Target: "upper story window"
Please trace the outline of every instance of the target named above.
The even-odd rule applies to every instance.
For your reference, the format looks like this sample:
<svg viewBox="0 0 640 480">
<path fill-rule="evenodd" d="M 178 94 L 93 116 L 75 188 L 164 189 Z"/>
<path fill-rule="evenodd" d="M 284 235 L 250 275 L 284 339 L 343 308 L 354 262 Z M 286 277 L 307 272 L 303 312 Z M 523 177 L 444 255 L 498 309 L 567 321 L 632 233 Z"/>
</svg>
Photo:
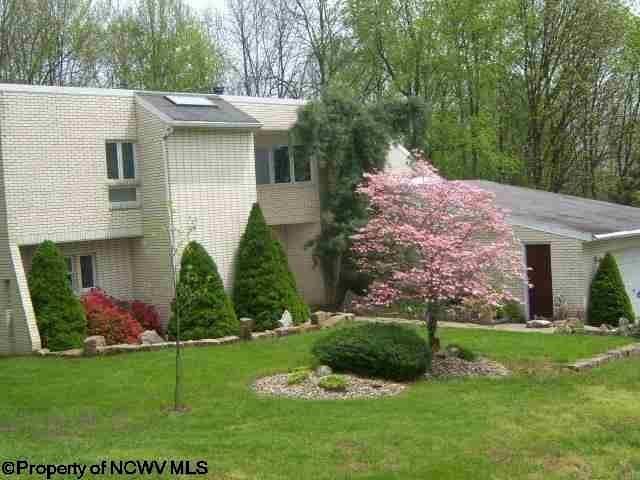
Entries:
<svg viewBox="0 0 640 480">
<path fill-rule="evenodd" d="M 109 181 L 109 199 L 112 209 L 133 208 L 139 207 L 139 193 L 137 185 L 137 166 L 136 162 L 134 144 L 130 142 L 106 142 L 106 157 L 107 177 Z"/>
<path fill-rule="evenodd" d="M 134 148 L 132 143 L 128 142 L 118 143 L 110 142 L 106 144 L 107 174 L 108 179 L 113 180 L 136 179 L 136 168 L 134 154 Z"/>
<path fill-rule="evenodd" d="M 298 146 L 278 145 L 271 148 L 256 147 L 255 154 L 256 184 L 267 184 L 300 183 L 311 182 L 312 176 L 311 159 L 303 154 L 302 148 Z"/>
</svg>

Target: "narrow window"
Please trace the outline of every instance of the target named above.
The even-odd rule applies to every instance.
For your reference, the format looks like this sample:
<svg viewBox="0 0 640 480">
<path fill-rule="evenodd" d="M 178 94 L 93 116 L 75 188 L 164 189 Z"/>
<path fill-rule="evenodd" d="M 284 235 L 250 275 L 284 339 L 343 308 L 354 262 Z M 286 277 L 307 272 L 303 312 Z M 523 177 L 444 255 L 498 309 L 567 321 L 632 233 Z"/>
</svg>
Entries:
<svg viewBox="0 0 640 480">
<path fill-rule="evenodd" d="M 65 257 L 65 261 L 67 268 L 67 279 L 71 288 L 75 291 L 79 290 L 78 289 L 77 281 L 75 257 L 69 256 Z"/>
<path fill-rule="evenodd" d="M 82 289 L 87 289 L 95 287 L 95 280 L 94 257 L 91 255 L 84 255 L 79 257 L 80 263 L 81 281 L 81 285 Z"/>
<path fill-rule="evenodd" d="M 270 183 L 269 153 L 268 149 L 263 149 L 257 148 L 255 151 L 255 162 L 256 180 L 256 184 L 261 185 Z"/>
<path fill-rule="evenodd" d="M 106 146 L 107 175 L 108 179 L 119 179 L 118 158 L 118 143 L 107 143 Z"/>
<path fill-rule="evenodd" d="M 307 182 L 311 181 L 311 161 L 308 155 L 306 155 L 303 146 L 293 146 L 294 173 L 296 182 Z"/>
<path fill-rule="evenodd" d="M 290 183 L 291 181 L 290 164 L 288 146 L 282 146 L 276 147 L 273 152 L 274 183 Z"/>
<path fill-rule="evenodd" d="M 123 178 L 128 179 L 135 179 L 136 175 L 134 158 L 133 145 L 132 143 L 122 143 L 122 156 L 123 174 Z"/>
</svg>

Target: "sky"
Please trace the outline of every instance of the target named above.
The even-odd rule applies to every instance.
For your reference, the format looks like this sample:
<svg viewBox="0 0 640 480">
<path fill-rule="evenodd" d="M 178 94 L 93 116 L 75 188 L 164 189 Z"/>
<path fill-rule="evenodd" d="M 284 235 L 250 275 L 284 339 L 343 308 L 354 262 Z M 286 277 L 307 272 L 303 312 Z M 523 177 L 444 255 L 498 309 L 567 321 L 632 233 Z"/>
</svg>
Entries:
<svg viewBox="0 0 640 480">
<path fill-rule="evenodd" d="M 199 10 L 203 10 L 207 8 L 210 8 L 218 10 L 223 10 L 225 5 L 225 0 L 185 0 L 188 4 L 195 8 Z"/>
</svg>

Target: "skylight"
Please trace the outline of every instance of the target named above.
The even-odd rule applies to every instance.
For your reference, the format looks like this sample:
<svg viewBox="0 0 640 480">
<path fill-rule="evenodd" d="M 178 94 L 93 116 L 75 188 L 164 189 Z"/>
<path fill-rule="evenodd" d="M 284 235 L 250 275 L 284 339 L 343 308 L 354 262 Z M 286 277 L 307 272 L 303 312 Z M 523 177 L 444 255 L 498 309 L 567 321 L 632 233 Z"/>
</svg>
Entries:
<svg viewBox="0 0 640 480">
<path fill-rule="evenodd" d="M 164 98 L 166 98 L 174 104 L 180 106 L 188 106 L 211 107 L 217 106 L 209 99 L 205 97 L 193 96 L 184 96 L 172 95 L 168 95 Z"/>
</svg>

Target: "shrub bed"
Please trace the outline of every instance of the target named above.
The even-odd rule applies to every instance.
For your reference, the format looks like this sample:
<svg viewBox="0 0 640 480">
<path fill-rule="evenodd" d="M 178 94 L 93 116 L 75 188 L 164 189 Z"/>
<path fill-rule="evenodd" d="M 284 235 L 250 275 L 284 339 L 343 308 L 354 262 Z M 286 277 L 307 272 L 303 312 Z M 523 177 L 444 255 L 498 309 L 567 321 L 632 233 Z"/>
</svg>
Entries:
<svg viewBox="0 0 640 480">
<path fill-rule="evenodd" d="M 128 304 L 128 308 L 134 317 L 140 324 L 144 330 L 154 330 L 162 335 L 164 332 L 160 320 L 159 314 L 157 310 L 154 306 L 138 300 L 135 300 Z"/>
<path fill-rule="evenodd" d="M 399 325 L 378 324 L 370 323 L 337 329 L 318 341 L 312 348 L 312 352 L 319 362 L 331 366 L 334 370 L 394 380 L 412 380 L 424 374 L 429 366 L 431 357 L 429 348 L 426 342 L 415 330 Z"/>
<path fill-rule="evenodd" d="M 84 307 L 87 319 L 87 329 L 89 335 L 99 335 L 104 336 L 105 340 L 108 345 L 119 344 L 123 343 L 134 344 L 138 343 L 138 337 L 142 333 L 143 329 L 139 322 L 135 319 L 132 313 L 121 306 L 117 300 L 107 295 L 102 291 L 98 289 L 93 289 L 82 297 L 81 302 Z"/>
</svg>

